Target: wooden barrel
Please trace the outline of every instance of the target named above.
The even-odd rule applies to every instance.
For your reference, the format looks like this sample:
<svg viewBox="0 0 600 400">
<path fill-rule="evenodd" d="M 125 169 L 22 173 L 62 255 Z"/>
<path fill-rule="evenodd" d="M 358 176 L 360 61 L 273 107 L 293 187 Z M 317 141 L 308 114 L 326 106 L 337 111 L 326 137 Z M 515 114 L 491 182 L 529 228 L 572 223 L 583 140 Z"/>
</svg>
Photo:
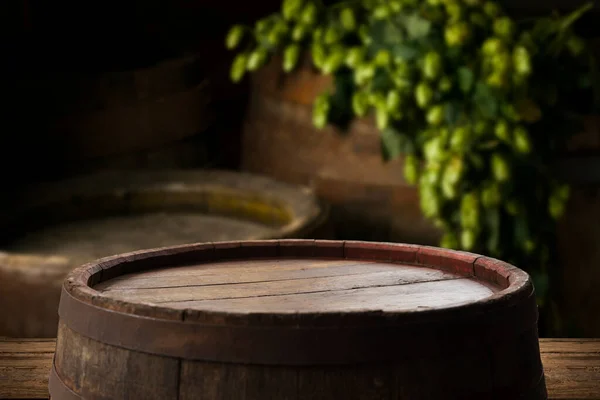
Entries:
<svg viewBox="0 0 600 400">
<path fill-rule="evenodd" d="M 274 177 L 283 181 L 312 186 L 318 194 L 332 204 L 332 217 L 336 225 L 336 232 L 341 239 L 391 240 L 423 244 L 437 244 L 440 236 L 438 230 L 420 214 L 418 191 L 404 180 L 402 158 L 386 164 L 382 159 L 379 133 L 370 119 L 354 120 L 346 133 L 330 126 L 323 130 L 315 129 L 312 122 L 312 102 L 317 95 L 332 85 L 330 79 L 312 71 L 308 57 L 294 74 L 284 74 L 281 68 L 281 60 L 276 58 L 252 77 L 251 86 L 252 93 L 244 127 L 242 151 L 242 167 L 246 170 Z"/>
<path fill-rule="evenodd" d="M 527 273 L 503 262 L 473 254 L 412 245 L 365 242 L 306 240 L 274 240 L 208 243 L 139 252 L 99 260 L 72 271 L 61 291 L 59 332 L 49 386 L 52 399 L 222 399 L 346 399 L 528 399 L 547 399 L 537 333 L 537 311 L 532 283 Z"/>
<path fill-rule="evenodd" d="M 147 172 L 107 172 L 44 185 L 23 193 L 10 203 L 4 201 L 0 221 L 0 336 L 23 337 L 56 337 L 58 317 L 56 313 L 60 296 L 60 286 L 69 272 L 74 268 L 98 258 L 136 250 L 215 240 L 234 240 L 294 237 L 326 237 L 327 206 L 319 202 L 310 190 L 247 174 L 219 171 L 172 170 Z"/>
<path fill-rule="evenodd" d="M 600 294 L 597 288 L 600 284 L 600 192 L 600 116 L 585 116 L 585 129 L 571 140 L 565 155 L 559 166 L 558 171 L 571 185 L 571 194 L 565 216 L 560 222 L 558 232 L 558 252 L 561 269 L 556 278 L 560 283 L 562 299 L 560 306 L 562 310 L 562 337 L 600 337 L 600 319 L 597 314 L 600 307 Z"/>
</svg>

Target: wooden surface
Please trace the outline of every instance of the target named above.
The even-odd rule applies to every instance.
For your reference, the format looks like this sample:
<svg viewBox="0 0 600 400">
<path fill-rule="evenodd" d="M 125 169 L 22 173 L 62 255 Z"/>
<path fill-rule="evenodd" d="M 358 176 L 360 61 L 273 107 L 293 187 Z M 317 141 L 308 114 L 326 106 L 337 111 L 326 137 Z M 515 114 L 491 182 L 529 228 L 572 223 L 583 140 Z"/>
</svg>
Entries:
<svg viewBox="0 0 600 400">
<path fill-rule="evenodd" d="M 3 204 L 0 214 L 0 320 L 0 335 L 15 337 L 55 337 L 58 320 L 57 312 L 61 283 L 73 268 L 99 258 L 131 251 L 200 242 L 245 239 L 260 239 L 286 237 L 319 236 L 318 227 L 323 226 L 327 213 L 312 193 L 306 189 L 247 174 L 219 171 L 185 170 L 110 172 L 89 175 L 45 185 L 23 193 L 11 203 Z"/>
<path fill-rule="evenodd" d="M 170 268 L 127 275 L 103 282 L 94 287 L 105 296 L 134 303 L 151 303 L 174 308 L 246 313 L 257 312 L 295 313 L 310 312 L 345 312 L 371 310 L 380 310 L 390 312 L 452 306 L 477 301 L 490 296 L 499 289 L 468 279 L 460 279 L 456 276 L 439 270 L 403 265 L 365 261 L 285 259 L 281 260 L 241 260 Z"/>
<path fill-rule="evenodd" d="M 531 279 L 526 273 L 506 263 L 474 254 L 410 244 L 314 240 L 270 240 L 204 243 L 123 254 L 93 262 L 75 270 L 66 278 L 61 297 L 55 362 L 49 383 L 51 396 L 57 400 L 72 391 L 89 400 L 109 398 L 186 399 L 205 392 L 207 400 L 257 400 L 267 398 L 306 400 L 412 399 L 427 400 L 494 400 L 518 398 L 546 400 L 546 392 L 537 337 L 537 308 Z"/>
<path fill-rule="evenodd" d="M 546 381 L 550 400 L 600 400 L 600 339 L 540 339 L 540 346 L 546 377 Z M 47 384 L 52 358 L 55 348 L 55 339 L 0 339 L 0 399 L 48 399 Z"/>
</svg>

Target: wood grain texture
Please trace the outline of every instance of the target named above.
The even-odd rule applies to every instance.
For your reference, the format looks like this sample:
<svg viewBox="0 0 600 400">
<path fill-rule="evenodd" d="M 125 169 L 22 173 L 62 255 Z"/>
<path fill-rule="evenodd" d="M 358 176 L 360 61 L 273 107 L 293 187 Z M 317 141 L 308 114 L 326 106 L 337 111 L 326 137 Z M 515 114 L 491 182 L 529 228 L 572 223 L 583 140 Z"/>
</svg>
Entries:
<svg viewBox="0 0 600 400">
<path fill-rule="evenodd" d="M 116 281 L 108 280 L 94 287 L 106 296 L 124 301 L 150 303 L 177 308 L 234 312 L 278 312 L 282 313 L 323 312 L 346 312 L 376 309 L 386 311 L 410 310 L 420 307 L 447 307 L 462 303 L 473 302 L 491 296 L 495 290 L 474 280 L 460 279 L 454 275 L 438 270 L 398 264 L 332 260 L 308 260 L 308 266 L 304 267 L 306 260 L 298 259 L 275 260 L 244 260 L 156 270 L 150 272 L 152 279 L 142 273 L 125 276 Z"/>
<path fill-rule="evenodd" d="M 123 254 L 92 262 L 73 271 L 64 283 L 59 310 L 60 321 L 55 363 L 49 390 L 56 399 L 71 391 L 90 400 L 136 396 L 167 399 L 192 398 L 200 392 L 212 393 L 210 400 L 240 399 L 256 400 L 268 397 L 310 399 L 465 399 L 490 400 L 513 399 L 543 400 L 547 399 L 537 336 L 537 311 L 532 281 L 526 273 L 504 262 L 469 253 L 413 245 L 349 241 L 281 240 L 202 243 Z M 150 379 L 153 383 L 145 388 L 141 382 Z"/>
<path fill-rule="evenodd" d="M 550 400 L 600 400 L 600 339 L 543 339 L 539 341 Z M 55 339 L 34 339 L 0 338 L 0 399 L 48 399 L 47 382 L 56 343 Z M 205 383 L 218 378 L 216 366 L 205 366 L 203 379 L 195 382 L 196 393 L 205 393 L 208 398 L 218 396 L 218 391 L 230 390 L 232 400 L 241 395 L 240 391 L 231 389 L 234 385 L 233 377 L 226 378 L 231 385 L 225 384 L 220 389 Z M 381 393 L 388 393 L 383 389 L 386 377 L 381 371 L 371 371 L 374 396 L 369 399 L 389 399 L 390 397 L 382 397 Z M 266 378 L 261 377 L 253 381 L 254 385 L 261 386 L 268 385 L 269 379 L 282 379 L 281 376 L 272 375 Z M 181 375 L 182 379 L 191 379 L 188 369 L 184 368 Z M 296 398 L 282 396 L 277 399 Z M 281 373 L 284 377 L 286 372 Z"/>
</svg>

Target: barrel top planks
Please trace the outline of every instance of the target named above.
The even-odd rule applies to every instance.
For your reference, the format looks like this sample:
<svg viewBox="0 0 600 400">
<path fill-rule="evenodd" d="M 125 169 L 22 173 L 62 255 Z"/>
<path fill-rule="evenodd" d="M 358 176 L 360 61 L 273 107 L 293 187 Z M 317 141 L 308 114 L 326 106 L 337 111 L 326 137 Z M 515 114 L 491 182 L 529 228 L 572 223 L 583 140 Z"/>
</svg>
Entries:
<svg viewBox="0 0 600 400">
<path fill-rule="evenodd" d="M 60 302 L 57 347 L 48 386 L 53 399 L 102 398 L 193 399 L 201 392 L 206 399 L 349 399 L 505 399 L 510 398 L 547 399 L 537 333 L 537 310 L 532 282 L 526 273 L 504 262 L 468 253 L 406 244 L 284 239 L 276 240 L 204 243 L 142 251 L 102 259 L 74 270 L 64 283 Z"/>
</svg>

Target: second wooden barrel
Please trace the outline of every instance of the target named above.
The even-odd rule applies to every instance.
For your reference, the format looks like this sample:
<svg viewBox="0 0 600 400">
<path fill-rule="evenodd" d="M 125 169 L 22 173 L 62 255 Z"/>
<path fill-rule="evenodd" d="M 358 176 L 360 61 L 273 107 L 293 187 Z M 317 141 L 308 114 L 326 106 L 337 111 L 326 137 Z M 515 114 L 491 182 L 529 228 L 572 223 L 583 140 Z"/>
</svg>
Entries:
<svg viewBox="0 0 600 400">
<path fill-rule="evenodd" d="M 90 263 L 73 271 L 63 285 L 59 310 L 60 320 L 56 351 L 48 385 L 52 399 L 185 399 L 226 400 L 303 399 L 309 400 L 442 399 L 547 399 L 545 380 L 540 359 L 534 289 L 527 273 L 500 261 L 467 253 L 414 245 L 312 240 L 273 240 L 197 244 L 125 254 Z"/>
<path fill-rule="evenodd" d="M 22 192 L 9 203 L 6 198 L 0 199 L 0 336 L 23 337 L 56 337 L 58 319 L 57 312 L 62 282 L 71 270 L 94 259 L 137 250 L 208 241 L 316 237 L 325 232 L 328 208 L 319 202 L 310 190 L 255 175 L 213 170 L 177 170 L 139 171 L 109 171 L 41 185 Z"/>
</svg>

